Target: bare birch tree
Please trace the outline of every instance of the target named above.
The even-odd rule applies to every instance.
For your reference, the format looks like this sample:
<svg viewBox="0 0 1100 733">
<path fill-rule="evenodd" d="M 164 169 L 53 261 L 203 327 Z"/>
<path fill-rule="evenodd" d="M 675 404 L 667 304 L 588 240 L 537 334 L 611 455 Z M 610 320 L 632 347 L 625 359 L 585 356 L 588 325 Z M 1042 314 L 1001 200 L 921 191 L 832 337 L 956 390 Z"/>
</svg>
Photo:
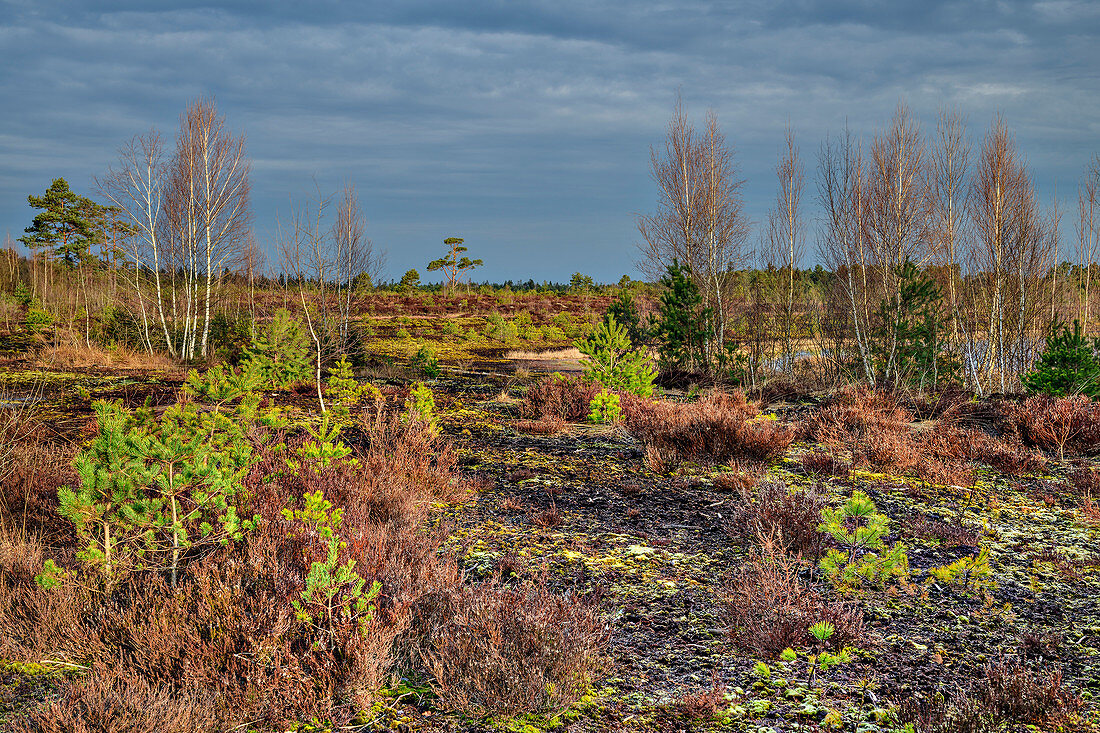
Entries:
<svg viewBox="0 0 1100 733">
<path fill-rule="evenodd" d="M 1080 316 L 1083 329 L 1088 329 L 1091 316 L 1091 277 L 1100 243 L 1100 216 L 1098 194 L 1100 187 L 1100 155 L 1098 155 L 1088 167 L 1078 190 L 1078 217 L 1076 226 L 1078 239 L 1078 263 L 1081 273 L 1083 293 Z"/>
<path fill-rule="evenodd" d="M 929 254 L 931 200 L 928 184 L 928 160 L 924 138 L 905 107 L 899 106 L 888 130 L 874 136 L 871 149 L 867 218 L 868 232 L 875 259 L 874 268 L 881 282 L 883 297 L 895 296 L 894 302 L 900 307 L 900 269 L 908 260 L 919 266 L 926 264 Z M 889 327 L 884 334 L 882 376 L 888 380 L 897 379 L 897 330 Z"/>
<path fill-rule="evenodd" d="M 153 130 L 144 135 L 134 138 L 120 150 L 118 168 L 109 168 L 104 177 L 96 179 L 98 190 L 125 214 L 132 231 L 138 236 L 129 238 L 132 245 L 126 249 L 134 268 L 133 284 L 145 326 L 147 346 L 151 347 L 148 336 L 148 319 L 142 287 L 142 271 L 145 267 L 151 273 L 155 290 L 153 301 L 169 355 L 176 356 L 177 352 L 168 327 L 162 282 L 163 244 L 160 238 L 162 231 L 161 217 L 163 202 L 164 169 L 163 144 L 159 133 Z"/>
<path fill-rule="evenodd" d="M 638 216 L 637 223 L 641 237 L 642 269 L 655 279 L 663 275 L 674 259 L 686 266 L 704 298 L 704 306 L 712 309 L 715 335 L 707 345 L 711 358 L 724 350 L 727 303 L 723 293 L 723 276 L 744 261 L 744 245 L 749 233 L 749 223 L 743 211 L 742 181 L 738 176 L 733 150 L 726 144 L 715 114 L 708 113 L 704 133 L 699 135 L 688 117 L 679 98 L 668 126 L 663 154 L 651 148 L 651 174 L 659 189 L 657 213 Z"/>
<path fill-rule="evenodd" d="M 187 358 L 209 355 L 209 335 L 217 284 L 225 266 L 238 258 L 247 244 L 250 230 L 249 185 L 250 164 L 245 155 L 244 138 L 229 132 L 212 99 L 198 98 L 181 116 L 175 154 L 170 166 L 165 198 L 166 221 L 176 256 L 176 265 L 183 270 L 183 343 L 180 353 Z"/>
<path fill-rule="evenodd" d="M 765 233 L 766 262 L 779 269 L 783 278 L 782 317 L 781 326 L 784 349 L 784 369 L 789 373 L 793 372 L 794 354 L 793 338 L 795 329 L 794 288 L 796 270 L 800 267 L 804 249 L 804 226 L 801 216 L 801 200 L 804 187 L 804 171 L 795 142 L 793 130 L 788 128 L 785 140 L 776 168 L 779 187 L 774 207 L 769 213 Z"/>
<path fill-rule="evenodd" d="M 862 148 L 847 131 L 841 139 L 826 141 L 819 154 L 818 179 L 818 199 L 824 215 L 818 242 L 819 255 L 824 263 L 837 274 L 838 283 L 848 304 L 858 366 L 864 379 L 871 383 L 874 379 L 870 341 L 871 319 L 871 291 L 874 285 L 871 270 L 873 254 L 868 233 L 868 185 Z M 842 354 L 834 354 L 838 371 L 844 367 Z"/>
<path fill-rule="evenodd" d="M 940 111 L 934 145 L 931 150 L 931 186 L 933 227 L 931 243 L 933 247 L 933 261 L 946 270 L 948 282 L 947 295 L 951 314 L 953 346 L 957 349 L 961 341 L 959 323 L 959 296 L 961 268 L 959 257 L 959 239 L 967 223 L 965 219 L 968 169 L 970 162 L 971 146 L 966 137 L 964 120 L 958 112 Z"/>
</svg>

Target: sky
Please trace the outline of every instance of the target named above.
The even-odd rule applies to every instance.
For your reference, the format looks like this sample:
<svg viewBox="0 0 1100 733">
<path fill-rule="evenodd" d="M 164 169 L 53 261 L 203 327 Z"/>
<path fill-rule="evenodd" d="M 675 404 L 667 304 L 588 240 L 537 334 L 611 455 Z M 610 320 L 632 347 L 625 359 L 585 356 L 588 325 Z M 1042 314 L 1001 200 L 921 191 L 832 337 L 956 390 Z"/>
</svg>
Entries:
<svg viewBox="0 0 1100 733">
<path fill-rule="evenodd" d="M 154 127 L 171 139 L 187 104 L 200 95 L 213 96 L 230 129 L 246 136 L 252 171 L 254 229 L 261 245 L 272 246 L 276 220 L 319 185 L 326 193 L 354 183 L 374 246 L 387 251 L 389 279 L 416 267 L 427 282 L 426 263 L 443 254 L 442 239 L 458 235 L 484 263 L 474 280 L 567 280 L 577 270 L 606 283 L 637 274 L 637 214 L 654 211 L 658 193 L 649 173 L 651 146 L 660 146 L 678 93 L 698 124 L 712 108 L 737 158 L 754 243 L 777 191 L 775 165 L 787 126 L 793 128 L 807 174 L 804 216 L 811 222 L 808 261 L 813 262 L 817 154 L 823 139 L 847 129 L 869 140 L 904 103 L 931 134 L 940 108 L 959 110 L 977 142 L 996 113 L 1004 116 L 1046 202 L 1075 205 L 1077 185 L 1088 161 L 1100 151 L 1100 3 L 1093 0 L 923 0 L 916 2 L 857 0 L 751 0 L 743 2 L 605 0 L 388 0 L 383 2 L 241 1 L 214 5 L 184 2 L 0 0 L 0 234 L 18 238 L 36 213 L 25 203 L 28 193 L 41 194 L 55 177 L 65 177 L 77 192 L 94 197 L 94 178 L 117 162 L 119 146 Z"/>
</svg>

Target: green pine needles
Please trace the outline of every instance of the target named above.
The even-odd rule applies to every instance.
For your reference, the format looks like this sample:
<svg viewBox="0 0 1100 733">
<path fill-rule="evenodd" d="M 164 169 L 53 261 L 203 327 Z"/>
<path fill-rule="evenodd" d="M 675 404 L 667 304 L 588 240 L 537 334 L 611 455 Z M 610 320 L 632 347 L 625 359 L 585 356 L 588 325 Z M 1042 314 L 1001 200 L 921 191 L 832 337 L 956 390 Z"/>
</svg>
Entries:
<svg viewBox="0 0 1100 733">
<path fill-rule="evenodd" d="M 604 424 L 619 423 L 622 413 L 619 395 L 604 389 L 595 395 L 590 402 L 590 412 L 588 416 L 588 421 L 597 424 Z"/>
<path fill-rule="evenodd" d="M 351 618 L 357 622 L 361 633 L 365 635 L 375 612 L 374 602 L 381 590 L 381 583 L 375 581 L 369 589 L 365 589 L 365 579 L 354 571 L 355 561 L 350 559 L 339 564 L 339 552 L 347 546 L 336 532 L 343 519 L 343 509 L 334 507 L 319 491 L 304 494 L 302 508 L 288 507 L 281 511 L 286 520 L 300 523 L 327 542 L 327 552 L 325 561 L 314 561 L 305 580 L 305 589 L 300 592 L 300 598 L 291 602 L 298 620 L 313 625 L 318 631 L 328 635 L 335 634 L 336 621 L 342 618 Z"/>
<path fill-rule="evenodd" d="M 582 363 L 586 378 L 602 385 L 607 389 L 619 392 L 627 392 L 645 397 L 652 396 L 656 373 L 644 351 L 633 346 L 625 328 L 616 323 L 614 316 L 609 314 L 588 339 L 574 343 L 579 351 L 587 357 Z"/>
<path fill-rule="evenodd" d="M 908 573 L 908 560 L 904 544 L 898 543 L 887 548 L 885 539 L 889 532 L 889 518 L 878 512 L 872 499 L 857 489 L 839 509 L 822 508 L 819 530 L 828 534 L 845 550 L 831 549 L 820 562 L 820 568 L 837 588 L 843 590 L 857 590 L 865 584 L 882 586 L 894 577 L 905 577 Z"/>
<path fill-rule="evenodd" d="M 246 371 L 257 372 L 261 384 L 272 387 L 286 388 L 312 379 L 309 339 L 301 325 L 284 309 L 280 309 L 257 335 L 245 353 L 243 361 Z"/>
<path fill-rule="evenodd" d="M 81 546 L 77 558 L 101 572 L 109 584 L 123 571 L 134 569 L 168 570 L 173 585 L 198 548 L 240 540 L 259 518 L 238 517 L 236 499 L 243 476 L 257 459 L 248 432 L 263 426 L 277 428 L 285 425 L 277 412 L 259 410 L 259 397 L 247 390 L 246 376 L 214 368 L 204 380 L 192 371 L 184 388 L 185 400 L 166 409 L 159 419 L 149 407 L 130 411 L 117 402 L 95 402 L 98 433 L 74 461 L 80 486 L 59 489 L 59 513 L 73 524 Z M 200 407 L 194 398 L 210 401 Z"/>
<path fill-rule="evenodd" d="M 712 334 L 709 325 L 712 319 L 712 311 L 703 307 L 703 298 L 691 276 L 689 268 L 674 261 L 660 281 L 663 291 L 661 297 L 655 336 L 659 346 L 662 368 L 686 371 L 692 371 L 708 368 L 706 345 Z"/>
<path fill-rule="evenodd" d="M 1047 338 L 1046 349 L 1036 362 L 1034 370 L 1022 377 L 1021 381 L 1027 392 L 1061 398 L 1081 394 L 1094 399 L 1100 396 L 1100 360 L 1096 357 L 1100 349 L 1100 339 L 1088 339 L 1083 333 L 1081 323 L 1075 320 L 1072 331 L 1064 325 L 1055 324 Z"/>
</svg>

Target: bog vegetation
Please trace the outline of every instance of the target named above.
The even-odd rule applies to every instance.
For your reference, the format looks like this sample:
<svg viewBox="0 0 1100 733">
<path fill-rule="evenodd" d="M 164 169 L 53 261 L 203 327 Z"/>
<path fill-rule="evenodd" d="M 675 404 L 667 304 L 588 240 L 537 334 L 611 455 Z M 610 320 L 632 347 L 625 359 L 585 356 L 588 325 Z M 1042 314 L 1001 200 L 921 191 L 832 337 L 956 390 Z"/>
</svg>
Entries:
<svg viewBox="0 0 1100 733">
<path fill-rule="evenodd" d="M 172 142 L 153 132 L 130 141 L 86 197 L 60 178 L 36 196 L 20 251 L 9 241 L 0 276 L 0 725 L 10 731 L 147 731 L 417 729 L 677 729 L 909 731 L 1088 730 L 1097 725 L 1100 489 L 1100 347 L 1093 304 L 1100 157 L 1087 164 L 1073 213 L 1075 241 L 1062 242 L 1062 209 L 1043 205 L 1010 131 L 1000 118 L 973 144 L 959 115 L 945 113 L 927 134 L 904 108 L 870 140 L 826 139 L 814 163 L 816 267 L 809 268 L 807 172 L 792 130 L 778 159 L 776 207 L 756 230 L 744 215 L 737 164 L 713 114 L 698 131 L 680 105 L 651 161 L 658 203 L 637 221 L 647 280 L 602 285 L 578 271 L 568 283 L 474 283 L 466 240 L 447 236 L 444 256 L 422 265 L 445 282 L 424 285 L 416 268 L 387 281 L 384 253 L 369 241 L 355 187 L 296 201 L 270 244 L 252 238 L 246 146 L 207 99 L 189 105 Z"/>
</svg>

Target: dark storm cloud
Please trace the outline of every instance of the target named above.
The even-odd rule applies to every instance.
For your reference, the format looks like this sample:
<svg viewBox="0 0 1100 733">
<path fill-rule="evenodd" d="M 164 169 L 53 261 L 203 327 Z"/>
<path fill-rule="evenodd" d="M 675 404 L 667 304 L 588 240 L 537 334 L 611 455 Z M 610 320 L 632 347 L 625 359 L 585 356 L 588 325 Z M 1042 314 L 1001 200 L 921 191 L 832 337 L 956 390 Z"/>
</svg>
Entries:
<svg viewBox="0 0 1100 733">
<path fill-rule="evenodd" d="M 1072 190 L 1086 160 L 1100 147 L 1096 4 L 1083 2 L 748 2 L 499 2 L 427 2 L 349 3 L 263 2 L 150 4 L 146 2 L 66 3 L 9 2 L 0 16 L 0 225 L 18 237 L 32 215 L 24 200 L 59 175 L 86 192 L 122 142 L 154 125 L 170 136 L 186 103 L 199 94 L 214 94 L 231 127 L 247 134 L 252 157 L 256 229 L 262 241 L 271 239 L 277 209 L 286 212 L 288 197 L 308 194 L 313 175 L 326 190 L 347 179 L 357 183 L 374 242 L 390 250 L 391 276 L 428 262 L 446 235 L 465 236 L 490 278 L 564 278 L 578 269 L 608 280 L 632 269 L 633 212 L 650 209 L 655 195 L 647 176 L 648 148 L 660 140 L 677 88 L 695 115 L 713 106 L 743 166 L 750 215 L 760 221 L 774 192 L 774 160 L 784 126 L 794 126 L 809 170 L 821 137 L 846 126 L 863 135 L 884 124 L 902 100 L 931 128 L 939 106 L 954 106 L 966 113 L 977 136 L 997 111 L 1004 113 L 1048 198 L 1056 180 L 1060 194 Z"/>
</svg>

